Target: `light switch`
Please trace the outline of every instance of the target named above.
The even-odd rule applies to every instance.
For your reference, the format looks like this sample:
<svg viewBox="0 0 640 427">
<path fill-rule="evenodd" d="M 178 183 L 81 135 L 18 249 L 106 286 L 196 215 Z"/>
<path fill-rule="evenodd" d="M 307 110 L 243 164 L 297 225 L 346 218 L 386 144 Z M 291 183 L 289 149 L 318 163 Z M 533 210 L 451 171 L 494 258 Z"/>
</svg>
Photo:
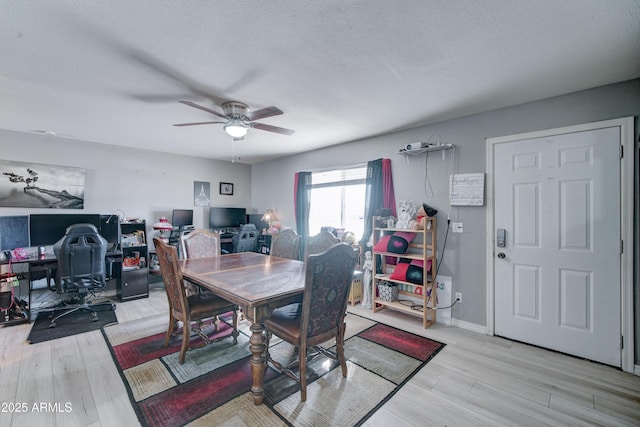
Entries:
<svg viewBox="0 0 640 427">
<path fill-rule="evenodd" d="M 461 222 L 455 222 L 451 223 L 453 233 L 463 233 L 463 223 Z"/>
</svg>

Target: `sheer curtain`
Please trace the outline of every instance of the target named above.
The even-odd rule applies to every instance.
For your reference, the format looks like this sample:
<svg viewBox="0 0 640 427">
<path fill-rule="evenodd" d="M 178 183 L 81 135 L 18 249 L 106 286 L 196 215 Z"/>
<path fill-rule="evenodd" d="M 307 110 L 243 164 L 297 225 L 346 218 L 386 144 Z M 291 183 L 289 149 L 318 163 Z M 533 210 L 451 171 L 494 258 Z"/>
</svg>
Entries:
<svg viewBox="0 0 640 427">
<path fill-rule="evenodd" d="M 296 224 L 296 230 L 300 237 L 300 255 L 299 259 L 303 259 L 303 252 L 309 232 L 309 219 L 310 203 L 311 181 L 311 172 L 296 172 L 294 179 L 294 204 Z"/>
<path fill-rule="evenodd" d="M 391 209 L 391 215 L 397 216 L 396 206 L 390 159 L 376 159 L 368 162 L 367 167 L 366 189 L 365 196 L 365 227 L 361 243 L 366 248 L 372 232 L 373 221 L 373 217 L 380 208 L 387 208 Z"/>
</svg>

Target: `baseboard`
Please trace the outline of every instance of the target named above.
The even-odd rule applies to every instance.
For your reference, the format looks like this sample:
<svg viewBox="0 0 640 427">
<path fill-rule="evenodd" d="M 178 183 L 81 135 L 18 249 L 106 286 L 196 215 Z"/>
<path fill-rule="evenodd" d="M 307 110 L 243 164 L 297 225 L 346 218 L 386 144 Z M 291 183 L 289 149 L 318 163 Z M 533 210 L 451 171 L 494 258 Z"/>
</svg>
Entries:
<svg viewBox="0 0 640 427">
<path fill-rule="evenodd" d="M 640 365 L 634 365 L 634 373 L 636 376 L 640 376 Z"/>
<path fill-rule="evenodd" d="M 488 334 L 488 330 L 486 326 L 484 326 L 464 321 L 458 319 L 452 318 L 451 321 L 451 326 L 453 326 L 479 333 L 484 335 Z"/>
</svg>

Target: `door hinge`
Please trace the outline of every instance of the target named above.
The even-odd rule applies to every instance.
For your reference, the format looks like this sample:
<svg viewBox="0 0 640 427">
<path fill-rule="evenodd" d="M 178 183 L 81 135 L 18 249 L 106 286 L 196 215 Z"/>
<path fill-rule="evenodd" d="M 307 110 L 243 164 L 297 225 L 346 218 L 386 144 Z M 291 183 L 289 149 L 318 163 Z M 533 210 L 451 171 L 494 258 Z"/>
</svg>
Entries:
<svg viewBox="0 0 640 427">
<path fill-rule="evenodd" d="M 622 349 L 624 348 L 623 344 L 624 344 L 623 340 L 623 336 L 621 334 L 620 339 L 620 348 Z"/>
<path fill-rule="evenodd" d="M 623 145 L 620 145 L 619 148 L 619 158 L 622 159 L 624 154 Z"/>
<path fill-rule="evenodd" d="M 623 254 L 624 252 L 624 242 L 622 239 L 620 242 L 620 254 Z"/>
</svg>

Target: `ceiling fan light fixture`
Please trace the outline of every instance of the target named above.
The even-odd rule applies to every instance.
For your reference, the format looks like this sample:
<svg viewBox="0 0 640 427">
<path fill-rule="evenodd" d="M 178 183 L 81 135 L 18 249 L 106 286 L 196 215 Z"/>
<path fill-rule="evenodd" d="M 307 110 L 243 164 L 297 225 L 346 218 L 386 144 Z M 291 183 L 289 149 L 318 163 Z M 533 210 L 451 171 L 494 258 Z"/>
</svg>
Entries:
<svg viewBox="0 0 640 427">
<path fill-rule="evenodd" d="M 230 121 L 229 124 L 224 125 L 224 129 L 229 136 L 236 138 L 241 138 L 246 135 L 248 131 L 248 127 L 244 124 L 243 124 L 241 120 L 235 118 Z"/>
</svg>

